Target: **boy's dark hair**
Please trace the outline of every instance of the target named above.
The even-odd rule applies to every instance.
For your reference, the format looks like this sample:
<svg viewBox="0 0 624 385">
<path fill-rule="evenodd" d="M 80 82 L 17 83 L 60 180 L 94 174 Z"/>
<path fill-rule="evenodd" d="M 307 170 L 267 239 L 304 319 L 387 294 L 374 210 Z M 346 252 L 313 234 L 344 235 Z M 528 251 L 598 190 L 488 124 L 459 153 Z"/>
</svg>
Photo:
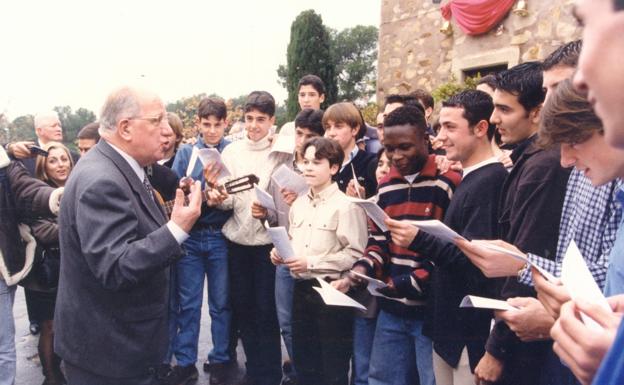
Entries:
<svg viewBox="0 0 624 385">
<path fill-rule="evenodd" d="M 77 135 L 77 139 L 92 139 L 96 141 L 96 142 L 99 141 L 100 137 L 98 130 L 100 125 L 99 122 L 93 122 L 86 125 L 79 131 Z"/>
<path fill-rule="evenodd" d="M 559 47 L 548 56 L 542 63 L 542 70 L 547 71 L 558 66 L 562 66 L 576 68 L 578 63 L 578 61 L 582 46 L 582 40 L 577 40 L 565 44 Z"/>
<path fill-rule="evenodd" d="M 342 102 L 331 105 L 325 112 L 322 121 L 324 128 L 329 120 L 333 121 L 335 123 L 344 123 L 353 128 L 358 126 L 358 131 L 356 135 L 356 140 L 361 138 L 365 135 L 366 127 L 360 111 L 352 102 Z"/>
<path fill-rule="evenodd" d="M 427 127 L 425 117 L 421 110 L 414 106 L 405 105 L 396 109 L 386 116 L 384 120 L 384 129 L 388 129 L 390 127 L 402 125 L 408 125 L 413 127 L 418 133 L 424 137 L 428 134 L 426 133 Z"/>
<path fill-rule="evenodd" d="M 296 115 L 295 122 L 295 128 L 303 128 L 307 129 L 316 134 L 320 136 L 324 136 L 324 130 L 322 120 L 324 114 L 323 110 L 308 109 L 304 109 Z"/>
<path fill-rule="evenodd" d="M 341 167 L 344 160 L 344 153 L 337 142 L 323 137 L 314 137 L 307 140 L 302 146 L 301 153 L 305 154 L 307 148 L 311 146 L 315 147 L 315 159 L 319 160 L 328 159 L 330 167 L 334 165 Z"/>
<path fill-rule="evenodd" d="M 457 93 L 442 103 L 442 107 L 449 107 L 462 108 L 463 110 L 462 116 L 467 120 L 470 127 L 473 127 L 484 119 L 488 124 L 487 137 L 491 140 L 494 135 L 495 129 L 495 125 L 488 123 L 494 108 L 491 96 L 484 92 L 477 90 L 468 90 Z"/>
<path fill-rule="evenodd" d="M 477 85 L 484 84 L 488 86 L 493 89 L 496 89 L 496 76 L 492 74 L 489 74 L 482 77 L 477 81 Z"/>
<path fill-rule="evenodd" d="M 410 95 L 414 96 L 414 97 L 423 105 L 425 109 L 429 108 L 433 109 L 434 107 L 434 99 L 430 93 L 423 89 L 417 89 L 408 95 Z"/>
<path fill-rule="evenodd" d="M 571 79 L 566 79 L 560 83 L 543 107 L 541 113 L 540 125 L 538 133 L 538 145 L 544 148 L 548 148 L 558 144 L 565 143 L 569 144 L 586 142 L 595 132 L 603 133 L 602 121 L 595 113 L 591 105 L 587 100 L 586 95 L 579 91 L 574 87 Z"/>
<path fill-rule="evenodd" d="M 624 10 L 624 0 L 614 0 L 614 7 L 615 11 L 620 11 Z"/>
<path fill-rule="evenodd" d="M 391 94 L 385 97 L 384 109 L 388 104 L 400 103 L 405 106 L 413 106 L 420 109 L 423 115 L 425 110 L 423 106 L 415 96 L 411 94 Z"/>
<path fill-rule="evenodd" d="M 519 103 L 523 106 L 527 113 L 540 105 L 544 101 L 545 95 L 545 90 L 542 85 L 543 81 L 542 68 L 540 62 L 527 62 L 515 66 L 507 70 L 499 72 L 496 76 L 496 89 L 515 95 L 518 99 Z"/>
<path fill-rule="evenodd" d="M 319 96 L 325 94 L 325 88 L 324 83 L 321 78 L 313 74 L 309 74 L 304 76 L 299 80 L 297 90 L 298 90 L 304 85 L 309 85 L 313 87 L 319 94 Z"/>
<path fill-rule="evenodd" d="M 276 106 L 275 105 L 275 101 L 272 95 L 265 91 L 252 91 L 248 96 L 245 103 L 244 108 L 244 113 L 251 112 L 249 111 L 255 110 L 273 117 L 275 113 Z"/>
<path fill-rule="evenodd" d="M 197 111 L 197 116 L 201 119 L 206 119 L 210 116 L 214 116 L 218 120 L 223 120 L 227 118 L 227 108 L 225 102 L 221 99 L 212 97 L 208 97 L 201 100 L 198 106 Z"/>
</svg>

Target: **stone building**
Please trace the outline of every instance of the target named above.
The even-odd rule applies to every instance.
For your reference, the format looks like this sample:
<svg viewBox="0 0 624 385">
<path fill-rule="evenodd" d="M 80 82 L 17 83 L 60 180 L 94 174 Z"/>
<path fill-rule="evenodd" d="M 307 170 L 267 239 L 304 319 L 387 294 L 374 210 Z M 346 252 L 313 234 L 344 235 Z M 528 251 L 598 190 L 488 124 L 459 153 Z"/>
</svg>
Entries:
<svg viewBox="0 0 624 385">
<path fill-rule="evenodd" d="M 508 68 L 525 61 L 541 60 L 563 43 L 579 38 L 581 31 L 572 14 L 573 0 L 526 0 L 528 15 L 522 16 L 510 12 L 488 32 L 474 36 L 464 34 L 455 21 L 451 19 L 452 33 L 447 35 L 440 32 L 444 20 L 441 14 L 439 0 L 382 0 L 381 22 L 379 34 L 378 89 L 377 95 L 380 102 L 387 94 L 411 92 L 418 87 L 431 91 L 441 84 L 454 80 L 461 81 L 467 76 Z"/>
</svg>

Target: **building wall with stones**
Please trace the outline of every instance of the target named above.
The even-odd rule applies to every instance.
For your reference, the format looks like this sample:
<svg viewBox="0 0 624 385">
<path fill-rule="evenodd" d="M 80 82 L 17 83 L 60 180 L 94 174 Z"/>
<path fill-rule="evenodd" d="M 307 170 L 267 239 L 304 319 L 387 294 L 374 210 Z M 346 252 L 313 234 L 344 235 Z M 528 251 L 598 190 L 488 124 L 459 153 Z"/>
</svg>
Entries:
<svg viewBox="0 0 624 385">
<path fill-rule="evenodd" d="M 440 4 L 436 4 L 431 0 L 382 0 L 381 21 L 379 36 L 378 89 L 377 97 L 381 103 L 387 94 L 410 92 L 419 87 L 431 91 L 441 84 L 455 79 L 459 81 L 463 80 L 465 71 L 505 64 L 509 67 L 525 61 L 541 60 L 563 43 L 579 38 L 581 31 L 572 15 L 573 0 L 527 0 L 529 15 L 524 17 L 509 13 L 497 27 L 482 35 L 468 37 L 452 20 L 453 32 L 449 37 L 439 31 L 444 21 L 440 12 Z"/>
</svg>

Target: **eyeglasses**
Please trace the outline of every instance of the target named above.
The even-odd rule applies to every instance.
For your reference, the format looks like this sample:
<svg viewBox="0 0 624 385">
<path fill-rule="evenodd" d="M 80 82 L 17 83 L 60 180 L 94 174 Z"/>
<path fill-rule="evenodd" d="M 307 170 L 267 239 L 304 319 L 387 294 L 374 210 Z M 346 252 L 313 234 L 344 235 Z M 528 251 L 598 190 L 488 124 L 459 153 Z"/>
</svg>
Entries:
<svg viewBox="0 0 624 385">
<path fill-rule="evenodd" d="M 161 115 L 154 117 L 148 117 L 150 116 L 144 117 L 134 117 L 126 118 L 129 120 L 144 120 L 150 122 L 152 125 L 156 126 L 160 126 L 163 121 L 167 118 L 167 114 L 161 114 Z"/>
</svg>

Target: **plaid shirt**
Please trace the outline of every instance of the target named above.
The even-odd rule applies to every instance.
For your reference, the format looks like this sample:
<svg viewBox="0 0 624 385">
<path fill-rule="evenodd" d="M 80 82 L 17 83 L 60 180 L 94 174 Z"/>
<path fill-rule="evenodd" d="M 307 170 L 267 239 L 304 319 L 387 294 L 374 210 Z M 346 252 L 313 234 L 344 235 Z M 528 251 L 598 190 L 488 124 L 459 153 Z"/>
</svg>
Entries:
<svg viewBox="0 0 624 385">
<path fill-rule="evenodd" d="M 572 239 L 575 241 L 585 260 L 592 275 L 602 289 L 605 283 L 608 264 L 608 256 L 615 241 L 617 231 L 622 215 L 622 207 L 616 198 L 616 194 L 622 184 L 621 180 L 617 179 L 597 188 L 593 186 L 583 173 L 575 168 L 571 173 L 567 186 L 563 205 L 559 236 L 555 261 L 549 260 L 539 256 L 529 253 L 527 259 L 558 277 L 561 275 L 561 266 L 563 258 Z M 532 277 L 530 269 L 526 269 L 519 277 L 519 282 L 528 285 L 533 285 Z"/>
</svg>

